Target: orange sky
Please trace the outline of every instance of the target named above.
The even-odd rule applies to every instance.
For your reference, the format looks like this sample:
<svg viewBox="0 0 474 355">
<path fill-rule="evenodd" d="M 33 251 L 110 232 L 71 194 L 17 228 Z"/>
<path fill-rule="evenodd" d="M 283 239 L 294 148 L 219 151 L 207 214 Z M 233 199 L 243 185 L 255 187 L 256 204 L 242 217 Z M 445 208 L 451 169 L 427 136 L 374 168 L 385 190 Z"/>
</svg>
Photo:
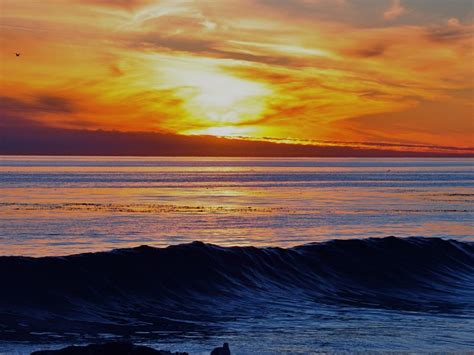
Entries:
<svg viewBox="0 0 474 355">
<path fill-rule="evenodd" d="M 15 125 L 45 125 L 65 128 L 168 132 L 182 134 L 206 134 L 307 142 L 319 141 L 412 144 L 461 147 L 474 147 L 474 52 L 474 13 L 472 0 L 161 0 L 0 0 L 0 79 L 2 90 L 0 101 L 0 120 Z"/>
</svg>

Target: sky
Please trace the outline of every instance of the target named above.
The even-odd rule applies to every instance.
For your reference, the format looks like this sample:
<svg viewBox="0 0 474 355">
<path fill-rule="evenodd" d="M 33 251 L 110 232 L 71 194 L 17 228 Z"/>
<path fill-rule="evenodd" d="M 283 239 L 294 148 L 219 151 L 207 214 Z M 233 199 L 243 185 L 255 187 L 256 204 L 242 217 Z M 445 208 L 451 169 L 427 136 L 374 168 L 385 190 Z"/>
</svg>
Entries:
<svg viewBox="0 0 474 355">
<path fill-rule="evenodd" d="M 247 139 L 322 145 L 387 146 L 396 149 L 414 149 L 435 150 L 439 147 L 474 148 L 474 13 L 473 0 L 156 0 L 0 0 L 0 125 L 20 128 L 49 127 L 68 129 L 166 133 L 184 135 L 211 135 Z"/>
</svg>

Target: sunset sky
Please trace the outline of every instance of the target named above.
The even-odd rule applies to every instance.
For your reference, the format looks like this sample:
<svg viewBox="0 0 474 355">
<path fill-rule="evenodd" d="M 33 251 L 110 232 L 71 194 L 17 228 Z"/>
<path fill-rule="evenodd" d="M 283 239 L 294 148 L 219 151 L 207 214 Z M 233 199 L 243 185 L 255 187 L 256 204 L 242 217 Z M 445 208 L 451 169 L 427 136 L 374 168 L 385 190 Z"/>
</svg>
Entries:
<svg viewBox="0 0 474 355">
<path fill-rule="evenodd" d="M 110 0 L 0 0 L 0 79 L 2 90 L 0 101 L 0 126 L 30 127 L 35 125 L 92 130 L 146 131 L 190 135 L 213 135 L 303 143 L 328 144 L 394 144 L 407 147 L 419 145 L 425 147 L 446 146 L 464 148 L 474 146 L 474 12 L 471 0 Z"/>
</svg>

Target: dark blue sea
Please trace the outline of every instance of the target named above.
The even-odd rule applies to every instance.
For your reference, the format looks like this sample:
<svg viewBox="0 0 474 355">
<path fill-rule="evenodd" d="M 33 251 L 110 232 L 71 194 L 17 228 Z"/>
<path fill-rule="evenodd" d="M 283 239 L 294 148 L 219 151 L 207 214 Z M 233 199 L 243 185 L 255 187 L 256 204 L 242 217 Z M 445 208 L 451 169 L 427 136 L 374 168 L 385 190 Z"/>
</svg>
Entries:
<svg viewBox="0 0 474 355">
<path fill-rule="evenodd" d="M 474 176 L 473 159 L 259 159 L 87 157 L 0 157 L 0 353 L 24 354 L 34 350 L 113 340 L 127 340 L 161 349 L 203 354 L 227 341 L 235 354 L 306 354 L 318 352 L 409 352 L 474 352 Z"/>
</svg>

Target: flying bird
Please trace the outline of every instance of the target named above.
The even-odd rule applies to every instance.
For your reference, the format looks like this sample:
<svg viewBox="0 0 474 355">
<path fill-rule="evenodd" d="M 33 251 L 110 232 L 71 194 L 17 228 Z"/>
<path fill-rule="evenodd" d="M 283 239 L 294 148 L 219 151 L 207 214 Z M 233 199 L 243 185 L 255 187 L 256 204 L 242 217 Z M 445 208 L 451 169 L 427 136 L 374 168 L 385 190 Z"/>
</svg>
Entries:
<svg viewBox="0 0 474 355">
<path fill-rule="evenodd" d="M 17 52 L 15 53 L 16 57 L 19 57 L 21 55 L 19 54 L 21 53 Z"/>
</svg>

